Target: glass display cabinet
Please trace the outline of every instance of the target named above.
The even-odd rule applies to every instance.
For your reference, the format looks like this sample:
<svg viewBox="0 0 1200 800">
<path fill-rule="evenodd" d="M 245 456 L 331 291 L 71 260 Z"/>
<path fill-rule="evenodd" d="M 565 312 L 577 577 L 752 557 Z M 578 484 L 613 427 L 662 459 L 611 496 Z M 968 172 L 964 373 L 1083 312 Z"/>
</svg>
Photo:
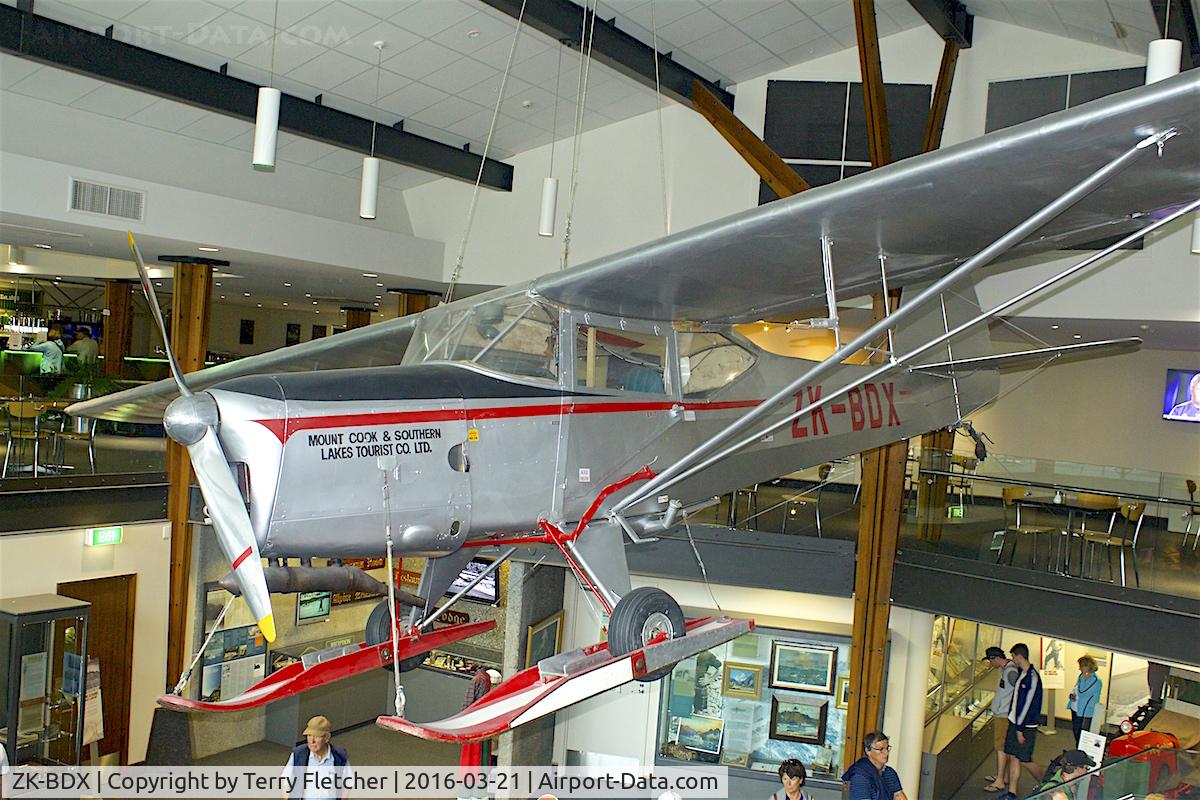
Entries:
<svg viewBox="0 0 1200 800">
<path fill-rule="evenodd" d="M 86 676 L 89 603 L 56 595 L 44 594 L 0 600 L 0 663 L 4 668 L 0 675 L 0 739 L 12 764 L 79 765 L 85 719 Z"/>
</svg>

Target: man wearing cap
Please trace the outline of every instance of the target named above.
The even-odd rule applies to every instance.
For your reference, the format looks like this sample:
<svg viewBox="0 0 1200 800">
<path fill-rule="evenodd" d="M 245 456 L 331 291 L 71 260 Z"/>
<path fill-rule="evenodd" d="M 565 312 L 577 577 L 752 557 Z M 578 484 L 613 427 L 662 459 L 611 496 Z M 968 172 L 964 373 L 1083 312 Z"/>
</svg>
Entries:
<svg viewBox="0 0 1200 800">
<path fill-rule="evenodd" d="M 1009 724 L 1007 717 L 1012 701 L 1012 697 L 1020 672 L 1019 668 L 1008 658 L 1002 647 L 992 646 L 986 649 L 985 656 L 982 660 L 999 671 L 999 683 L 990 706 L 993 717 L 994 748 L 997 755 L 997 770 L 994 776 L 988 778 L 988 782 L 984 791 L 991 792 L 1005 791 L 1007 787 L 1008 767 L 1004 746 Z"/>
<path fill-rule="evenodd" d="M 1040 786 L 1035 790 L 1035 794 L 1040 793 L 1070 782 L 1086 774 L 1089 769 L 1096 766 L 1094 760 L 1081 749 L 1065 750 L 1062 755 L 1056 760 L 1058 765 Z M 1051 796 L 1052 800 L 1074 800 L 1077 784 L 1061 788 L 1053 792 Z"/>
<path fill-rule="evenodd" d="M 345 791 L 333 791 L 305 785 L 305 772 L 310 769 L 324 768 L 348 780 L 352 774 L 346 751 L 331 744 L 331 723 L 324 715 L 311 717 L 303 731 L 306 742 L 295 747 L 285 769 L 285 774 L 289 774 L 297 780 L 296 788 L 288 795 L 295 800 L 335 800 L 346 796 Z"/>
</svg>

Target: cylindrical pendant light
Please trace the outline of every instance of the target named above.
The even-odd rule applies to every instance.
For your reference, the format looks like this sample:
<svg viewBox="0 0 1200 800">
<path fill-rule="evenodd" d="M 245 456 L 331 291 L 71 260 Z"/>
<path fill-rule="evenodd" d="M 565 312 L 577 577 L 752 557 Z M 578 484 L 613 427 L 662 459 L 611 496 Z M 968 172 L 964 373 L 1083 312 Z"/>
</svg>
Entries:
<svg viewBox="0 0 1200 800">
<path fill-rule="evenodd" d="M 370 151 L 370 156 L 363 158 L 360 194 L 360 203 L 359 214 L 360 218 L 371 220 L 376 218 L 378 195 L 380 164 L 380 160 L 374 156 L 377 127 L 377 120 L 373 120 L 372 125 L 372 133 Z M 378 50 L 377 65 L 377 81 L 375 102 L 379 103 L 382 51 L 385 45 L 385 41 L 377 41 L 372 44 Z"/>
<path fill-rule="evenodd" d="M 1180 71 L 1182 51 L 1182 41 L 1174 39 L 1164 38 L 1151 41 L 1149 45 L 1145 81 L 1146 85 L 1177 75 Z"/>
<path fill-rule="evenodd" d="M 362 167 L 362 173 L 359 216 L 363 219 L 375 219 L 377 211 L 380 159 L 372 156 L 363 158 Z"/>
<path fill-rule="evenodd" d="M 281 97 L 281 90 L 270 87 L 259 87 L 252 161 L 254 168 L 261 170 L 273 170 L 275 166 L 278 129 L 278 120 Z"/>
<path fill-rule="evenodd" d="M 559 179 L 552 177 L 545 177 L 543 181 L 539 222 L 539 236 L 550 237 L 554 236 L 558 188 Z"/>
</svg>

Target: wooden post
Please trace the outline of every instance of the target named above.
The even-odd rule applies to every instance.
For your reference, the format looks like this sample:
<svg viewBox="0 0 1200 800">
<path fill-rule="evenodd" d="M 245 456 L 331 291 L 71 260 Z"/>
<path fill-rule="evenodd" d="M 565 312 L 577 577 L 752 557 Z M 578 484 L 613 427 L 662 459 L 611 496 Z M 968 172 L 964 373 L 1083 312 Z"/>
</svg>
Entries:
<svg viewBox="0 0 1200 800">
<path fill-rule="evenodd" d="M 421 312 L 427 310 L 431 305 L 435 295 L 426 292 L 408 291 L 398 291 L 397 316 L 401 317 Z"/>
<path fill-rule="evenodd" d="M 891 162 L 892 156 L 876 23 L 874 0 L 853 0 L 862 81 L 863 86 L 869 149 L 872 167 L 881 167 Z"/>
<path fill-rule="evenodd" d="M 168 511 L 171 527 L 170 595 L 168 619 L 167 676 L 171 684 L 182 674 L 190 649 L 186 638 L 190 604 L 188 592 L 192 550 L 192 530 L 188 520 L 190 487 L 192 480 L 191 465 L 185 447 L 167 439 Z M 175 262 L 171 316 L 171 346 L 184 374 L 203 369 L 207 348 L 213 264 L 225 265 L 229 262 L 211 262 L 188 257 L 166 256 L 159 259 Z"/>
<path fill-rule="evenodd" d="M 101 341 L 101 353 L 103 357 L 103 374 L 119 377 L 123 374 L 124 358 L 130 354 L 132 330 L 132 282 L 120 280 L 105 280 L 104 313 Z"/>
<path fill-rule="evenodd" d="M 343 309 L 346 315 L 346 328 L 349 330 L 364 327 L 370 324 L 371 309 L 351 307 L 344 307 Z"/>
</svg>

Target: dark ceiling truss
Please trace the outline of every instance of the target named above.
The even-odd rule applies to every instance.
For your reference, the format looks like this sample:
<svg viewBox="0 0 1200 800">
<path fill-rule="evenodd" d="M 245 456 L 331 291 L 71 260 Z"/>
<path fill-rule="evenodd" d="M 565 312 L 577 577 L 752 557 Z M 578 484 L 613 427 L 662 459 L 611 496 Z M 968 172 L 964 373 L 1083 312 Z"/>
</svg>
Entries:
<svg viewBox="0 0 1200 800">
<path fill-rule="evenodd" d="M 1186 70 L 1200 65 L 1200 35 L 1197 24 L 1197 15 L 1192 0 L 1149 0 L 1155 17 L 1158 31 L 1162 32 L 1167 22 L 1167 8 L 1170 4 L 1169 30 L 1165 32 L 1167 37 L 1177 39 L 1184 42 L 1181 69 Z"/>
<path fill-rule="evenodd" d="M 7 5 L 0 5 L 0 50 L 99 79 L 252 122 L 256 114 L 258 85 L 157 53 Z M 381 159 L 446 177 L 474 183 L 480 171 L 480 157 L 466 150 L 385 125 L 378 126 L 374 154 Z M 280 104 L 279 129 L 366 155 L 370 153 L 373 121 L 284 93 Z M 488 158 L 482 172 L 481 185 L 492 189 L 512 191 L 513 166 Z"/>
<path fill-rule="evenodd" d="M 963 3 L 956 0 L 908 0 L 911 5 L 944 41 L 956 43 L 960 49 L 970 48 L 972 44 L 974 16 L 968 12 Z"/>
<path fill-rule="evenodd" d="M 685 105 L 691 105 L 693 81 L 698 81 L 728 107 L 733 108 L 733 95 L 719 86 L 673 60 L 669 54 L 659 54 L 659 75 L 656 83 L 654 49 L 619 29 L 614 22 L 596 18 L 593 30 L 591 17 L 584 8 L 568 0 L 525 0 L 523 18 L 521 0 L 481 0 L 486 4 L 516 19 L 521 18 L 524 24 L 574 49 L 579 50 L 586 15 L 587 24 L 592 33 L 591 56 L 599 62 L 652 89 L 659 85 L 664 94 Z"/>
</svg>

